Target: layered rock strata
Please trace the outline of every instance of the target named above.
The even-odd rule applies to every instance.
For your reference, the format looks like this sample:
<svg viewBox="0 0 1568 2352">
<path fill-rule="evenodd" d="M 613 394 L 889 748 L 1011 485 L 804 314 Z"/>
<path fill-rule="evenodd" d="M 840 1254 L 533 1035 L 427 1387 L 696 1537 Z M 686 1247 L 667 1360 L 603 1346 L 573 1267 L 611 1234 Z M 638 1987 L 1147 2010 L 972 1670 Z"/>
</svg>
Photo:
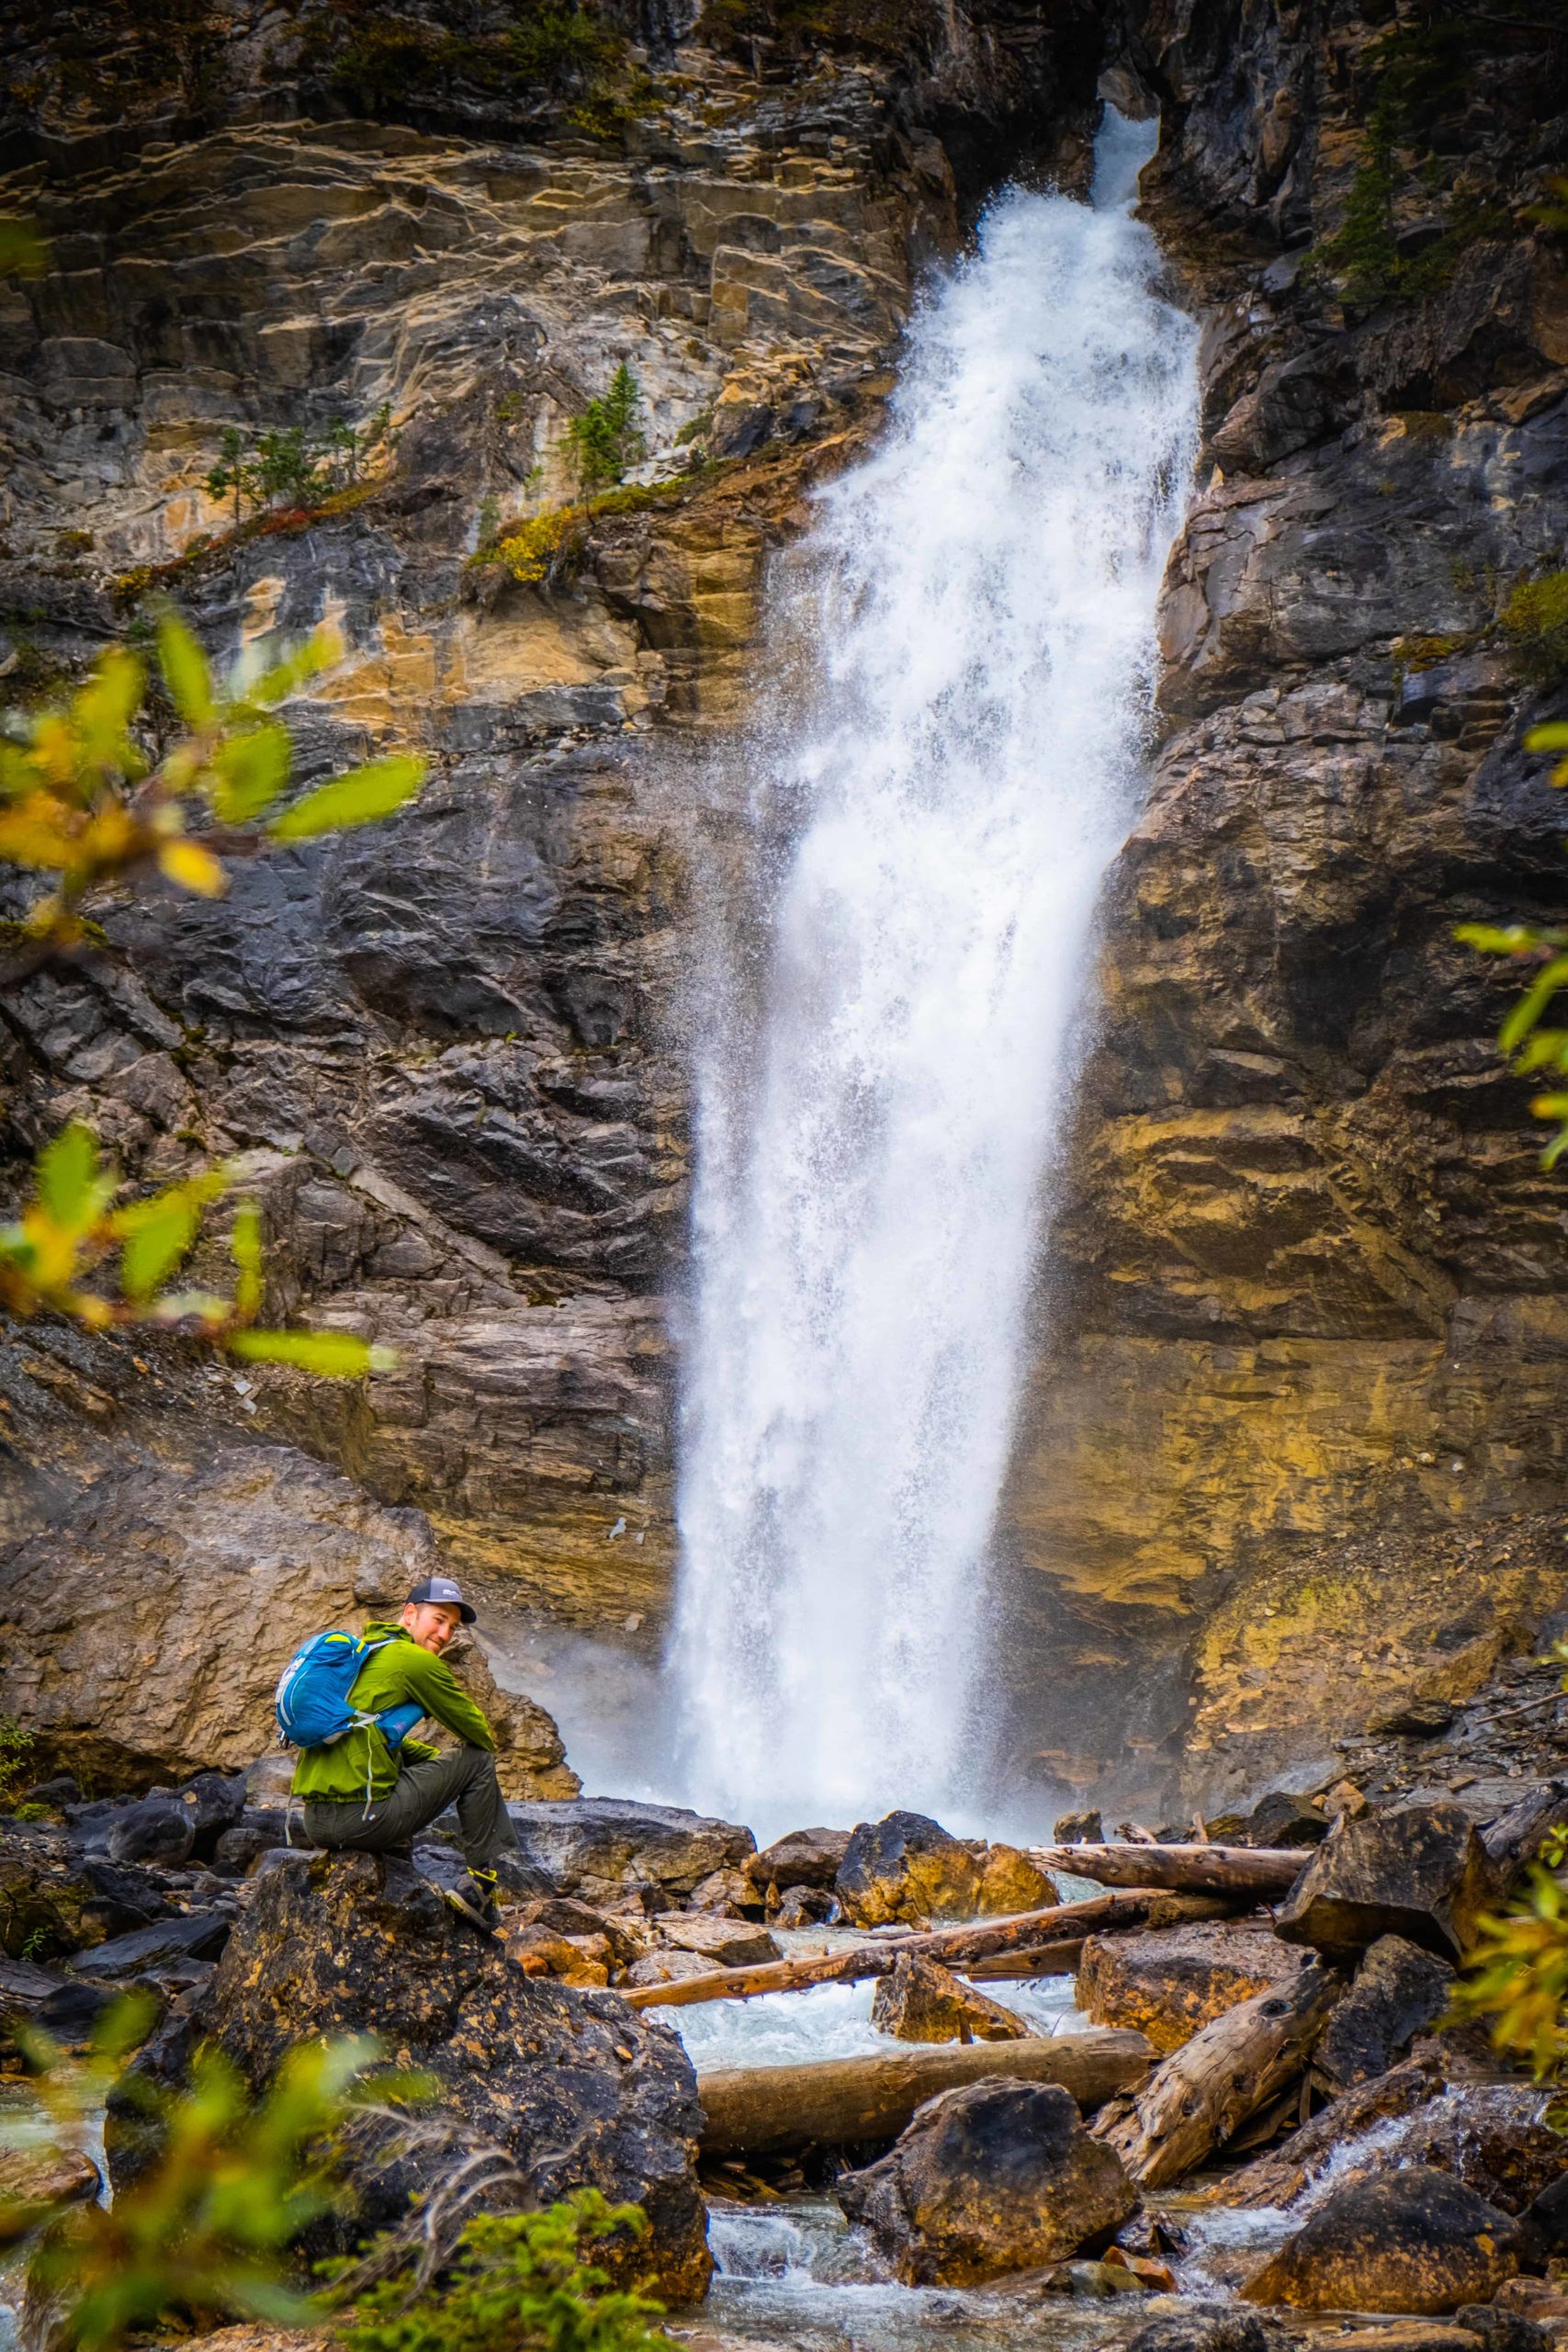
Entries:
<svg viewBox="0 0 1568 2352">
<path fill-rule="evenodd" d="M 395 1344 L 400 1365 L 355 1392 L 223 1375 L 35 1328 L 6 1371 L 17 1537 L 151 1460 L 177 1481 L 189 1442 L 292 1442 L 392 1505 L 423 1509 L 450 1563 L 554 1615 L 654 1640 L 672 1573 L 670 1298 L 679 1282 L 689 1149 L 684 1048 L 707 899 L 743 897 L 743 769 L 728 733 L 747 711 L 765 558 L 873 430 L 919 269 L 1020 164 L 1081 184 L 1097 79 L 1165 125 L 1144 201 L 1205 325 L 1205 452 L 1162 610 L 1161 737 L 1150 798 L 1108 896 L 1098 1021 L 1060 1183 L 1001 1541 L 1009 1569 L 1015 1769 L 1072 1787 L 1119 1763 L 1129 1792 L 1171 1781 L 1206 1804 L 1291 1766 L 1309 1782 L 1399 1697 L 1463 1698 L 1562 1597 L 1562 1208 L 1491 1042 L 1511 980 L 1452 944 L 1456 921 L 1557 912 L 1560 810 L 1521 730 L 1555 706 L 1512 668 L 1499 619 L 1515 582 L 1560 562 L 1568 495 L 1568 310 L 1561 236 L 1529 216 L 1562 160 L 1563 44 L 1550 23 L 1481 29 L 1456 77 L 1426 13 L 1002 4 L 951 8 L 611 12 L 617 59 L 607 95 L 494 77 L 502 16 L 459 11 L 438 72 L 420 17 L 400 75 L 374 68 L 382 19 L 275 18 L 239 0 L 161 42 L 139 16 L 29 12 L 10 72 L 0 194 L 51 237 L 52 268 L 0 299 L 6 409 L 0 689 L 25 703 L 170 594 L 225 656 L 332 622 L 348 658 L 293 714 L 306 775 L 385 744 L 423 747 L 436 771 L 419 805 L 389 826 L 248 865 L 220 909 L 157 898 L 106 910 L 107 954 L 33 978 L 4 1004 L 6 1122 L 17 1163 L 65 1115 L 88 1116 L 139 1180 L 243 1151 L 269 1215 L 275 1305 Z M 625 360 L 643 388 L 647 458 L 551 581 L 468 562 L 484 538 L 570 497 L 565 427 Z M 202 485 L 224 429 L 366 424 L 386 402 L 391 427 L 346 497 L 231 524 Z M 1388 214 L 1368 247 L 1333 242 L 1356 220 L 1393 107 Z"/>
<path fill-rule="evenodd" d="M 1458 922 L 1557 918 L 1564 885 L 1560 805 L 1522 734 L 1562 705 L 1501 619 L 1519 582 L 1559 568 L 1568 516 L 1568 291 L 1562 243 L 1529 214 L 1564 144 L 1568 60 L 1545 22 L 1453 48 L 1460 21 L 1431 11 L 1218 7 L 1188 16 L 1138 10 L 1129 56 L 1163 107 L 1162 154 L 1143 183 L 1145 208 L 1202 305 L 1205 447 L 1161 605 L 1161 735 L 1147 806 L 1114 872 L 1104 911 L 1100 1012 L 1058 1207 L 1008 1518 L 1028 1632 L 1016 1647 L 1035 1684 L 1040 1759 L 1072 1781 L 1096 1779 L 1113 1722 L 1132 1735 L 1123 1786 L 1157 1782 L 1183 1755 L 1189 1796 L 1212 1804 L 1286 1768 L 1325 1787 L 1339 1738 L 1367 1731 L 1399 1696 L 1465 1697 L 1563 1596 L 1564 1195 L 1528 1130 L 1530 1091 L 1498 1061 L 1495 1033 L 1519 977 L 1454 943 Z M 1367 192 L 1392 121 L 1382 217 L 1368 230 Z"/>
</svg>

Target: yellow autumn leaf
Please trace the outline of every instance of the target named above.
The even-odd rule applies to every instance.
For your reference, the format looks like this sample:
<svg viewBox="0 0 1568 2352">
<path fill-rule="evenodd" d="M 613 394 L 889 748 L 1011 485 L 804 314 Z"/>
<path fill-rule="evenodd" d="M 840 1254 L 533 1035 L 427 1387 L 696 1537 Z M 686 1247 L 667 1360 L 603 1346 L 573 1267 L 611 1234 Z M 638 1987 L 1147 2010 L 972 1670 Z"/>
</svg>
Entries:
<svg viewBox="0 0 1568 2352">
<path fill-rule="evenodd" d="M 183 838 L 165 842 L 158 852 L 158 865 L 165 876 L 188 891 L 211 898 L 224 894 L 228 887 L 228 876 L 220 860 L 198 843 Z"/>
<path fill-rule="evenodd" d="M 0 816 L 0 860 L 37 869 L 62 870 L 73 863 L 77 853 L 75 842 L 51 820 L 51 805 L 46 801 L 43 810 L 29 802 Z"/>
</svg>

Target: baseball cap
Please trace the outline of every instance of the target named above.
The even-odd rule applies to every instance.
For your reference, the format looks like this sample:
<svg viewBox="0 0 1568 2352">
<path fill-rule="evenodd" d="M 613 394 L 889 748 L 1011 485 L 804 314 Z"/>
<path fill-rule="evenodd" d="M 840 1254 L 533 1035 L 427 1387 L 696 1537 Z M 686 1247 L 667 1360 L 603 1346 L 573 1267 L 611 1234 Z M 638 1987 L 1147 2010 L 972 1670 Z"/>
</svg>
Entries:
<svg viewBox="0 0 1568 2352">
<path fill-rule="evenodd" d="M 409 1604 L 433 1604 L 457 1608 L 463 1624 L 470 1624 L 475 1622 L 477 1613 L 474 1608 L 464 1600 L 457 1584 L 451 1577 L 431 1577 L 415 1585 L 408 1597 Z"/>
</svg>

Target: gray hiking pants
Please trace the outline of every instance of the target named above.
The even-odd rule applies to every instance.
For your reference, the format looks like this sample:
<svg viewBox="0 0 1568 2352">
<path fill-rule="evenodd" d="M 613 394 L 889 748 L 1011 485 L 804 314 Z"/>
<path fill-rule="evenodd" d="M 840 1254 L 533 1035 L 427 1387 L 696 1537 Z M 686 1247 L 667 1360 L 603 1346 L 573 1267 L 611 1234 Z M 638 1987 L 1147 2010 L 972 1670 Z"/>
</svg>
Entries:
<svg viewBox="0 0 1568 2352">
<path fill-rule="evenodd" d="M 393 1789 L 366 1808 L 363 1799 L 305 1802 L 302 1812 L 304 1832 L 310 1843 L 330 1850 L 353 1850 L 381 1854 L 409 1849 L 414 1836 L 455 1801 L 465 1856 L 470 1869 L 493 1869 L 499 1855 L 517 1851 L 515 1833 L 499 1788 L 493 1752 L 466 1746 L 433 1758 L 412 1761 L 401 1767 Z"/>
</svg>

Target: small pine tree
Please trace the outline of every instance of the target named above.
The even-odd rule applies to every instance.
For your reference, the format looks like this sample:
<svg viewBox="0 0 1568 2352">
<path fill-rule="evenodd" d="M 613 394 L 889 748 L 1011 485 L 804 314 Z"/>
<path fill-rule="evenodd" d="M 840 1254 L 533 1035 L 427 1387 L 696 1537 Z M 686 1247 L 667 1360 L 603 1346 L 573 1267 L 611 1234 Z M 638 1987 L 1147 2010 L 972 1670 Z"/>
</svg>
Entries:
<svg viewBox="0 0 1568 2352">
<path fill-rule="evenodd" d="M 580 415 L 570 421 L 565 437 L 583 498 L 620 482 L 630 466 L 638 461 L 646 451 L 646 441 L 639 425 L 643 405 L 640 383 L 626 361 L 621 362 L 605 394 L 589 401 Z"/>
</svg>

